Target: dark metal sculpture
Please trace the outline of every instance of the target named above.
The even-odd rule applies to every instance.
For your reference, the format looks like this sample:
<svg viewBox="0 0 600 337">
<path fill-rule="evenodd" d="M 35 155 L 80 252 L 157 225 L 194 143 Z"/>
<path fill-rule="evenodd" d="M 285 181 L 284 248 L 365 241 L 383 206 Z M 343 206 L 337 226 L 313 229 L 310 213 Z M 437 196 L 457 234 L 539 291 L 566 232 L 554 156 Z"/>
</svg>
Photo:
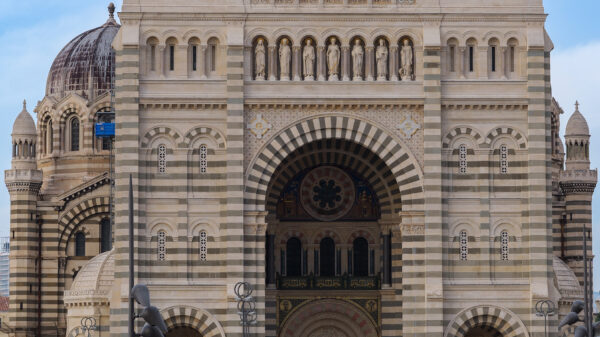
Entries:
<svg viewBox="0 0 600 337">
<path fill-rule="evenodd" d="M 92 335 L 92 331 L 93 331 L 97 330 L 96 319 L 92 317 L 83 317 L 81 321 L 81 327 L 85 336 L 89 337 Z"/>
<path fill-rule="evenodd" d="M 550 300 L 541 300 L 537 302 L 535 306 L 536 310 L 536 315 L 540 317 L 544 316 L 544 329 L 545 331 L 544 336 L 547 337 L 547 319 L 549 316 L 553 316 L 556 312 L 556 305 Z"/>
<path fill-rule="evenodd" d="M 249 331 L 250 325 L 256 324 L 257 313 L 256 312 L 256 300 L 252 295 L 253 289 L 251 285 L 247 282 L 238 282 L 234 288 L 234 292 L 236 296 L 236 300 L 238 303 L 238 313 L 240 317 L 240 322 L 243 327 L 243 336 L 245 337 L 249 336 Z"/>
</svg>

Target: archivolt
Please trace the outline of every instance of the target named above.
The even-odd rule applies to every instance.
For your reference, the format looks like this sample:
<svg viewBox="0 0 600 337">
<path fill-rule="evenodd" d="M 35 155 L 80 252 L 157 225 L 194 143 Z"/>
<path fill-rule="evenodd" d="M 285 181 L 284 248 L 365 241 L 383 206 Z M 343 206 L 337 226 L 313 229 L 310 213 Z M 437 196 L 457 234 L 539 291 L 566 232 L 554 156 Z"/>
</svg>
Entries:
<svg viewBox="0 0 600 337">
<path fill-rule="evenodd" d="M 98 214 L 109 214 L 109 197 L 95 197 L 81 202 L 70 209 L 62 215 L 58 222 L 60 235 L 59 242 L 59 252 L 66 252 L 67 242 L 70 236 L 77 227 L 86 219 Z"/>
<path fill-rule="evenodd" d="M 178 327 L 189 327 L 195 329 L 204 337 L 225 337 L 225 333 L 222 327 L 214 316 L 202 309 L 188 306 L 174 306 L 162 310 L 161 313 L 169 330 Z"/>
<path fill-rule="evenodd" d="M 344 169 L 348 169 L 367 181 L 378 199 L 382 214 L 392 214 L 401 211 L 401 202 L 400 189 L 393 175 L 382 160 L 375 154 L 362 146 L 355 143 L 339 140 L 330 141 L 326 140 L 319 141 L 310 143 L 298 149 L 288 156 L 277 169 L 269 185 L 267 200 L 267 209 L 271 214 L 275 212 L 281 192 L 289 181 L 303 170 L 326 164 L 339 166 Z"/>
<path fill-rule="evenodd" d="M 265 203 L 269 183 L 278 167 L 292 152 L 306 144 L 323 139 L 344 139 L 361 145 L 378 155 L 387 166 L 399 187 L 402 197 L 402 203 L 403 211 L 421 209 L 423 204 L 422 173 L 416 160 L 402 143 L 383 129 L 369 122 L 347 116 L 319 116 L 302 120 L 278 133 L 269 140 L 258 153 L 248 167 L 246 179 L 245 202 L 247 210 L 265 211 Z"/>
<path fill-rule="evenodd" d="M 459 313 L 451 322 L 446 329 L 444 337 L 463 337 L 468 333 L 470 329 L 477 327 L 484 328 L 493 328 L 499 332 L 502 336 L 525 337 L 530 337 L 525 326 L 518 316 L 507 309 L 490 305 L 485 305 L 468 308 Z"/>
</svg>

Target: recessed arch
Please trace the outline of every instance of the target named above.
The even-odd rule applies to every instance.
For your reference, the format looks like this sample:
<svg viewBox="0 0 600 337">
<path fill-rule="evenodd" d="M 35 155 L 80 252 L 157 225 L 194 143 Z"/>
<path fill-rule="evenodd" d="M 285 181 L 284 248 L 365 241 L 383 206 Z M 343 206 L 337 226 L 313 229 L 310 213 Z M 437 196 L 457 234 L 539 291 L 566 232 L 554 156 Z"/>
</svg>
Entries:
<svg viewBox="0 0 600 337">
<path fill-rule="evenodd" d="M 517 144 L 519 149 L 527 149 L 527 140 L 525 136 L 520 131 L 513 127 L 503 126 L 505 127 L 497 127 L 491 130 L 487 135 L 485 139 L 485 144 L 489 147 L 494 143 L 496 139 L 503 136 L 507 136 L 513 139 Z"/>
<path fill-rule="evenodd" d="M 104 215 L 109 214 L 109 197 L 95 197 L 83 201 L 75 205 L 68 210 L 60 217 L 58 222 L 60 235 L 59 240 L 59 253 L 66 253 L 68 241 L 79 225 L 87 219 L 96 215 Z"/>
<path fill-rule="evenodd" d="M 318 116 L 301 120 L 275 134 L 257 153 L 248 166 L 246 177 L 245 202 L 247 210 L 265 211 L 266 207 L 266 202 L 268 186 L 278 166 L 296 149 L 308 143 L 322 139 L 343 139 L 355 142 L 378 154 L 382 161 L 388 166 L 398 185 L 401 193 L 403 210 L 421 210 L 424 202 L 422 184 L 423 175 L 420 166 L 405 144 L 383 128 L 371 123 L 354 117 L 344 116 Z"/>
<path fill-rule="evenodd" d="M 219 131 L 215 129 L 208 127 L 196 127 L 186 132 L 179 146 L 180 147 L 188 148 L 197 138 L 204 136 L 211 138 L 217 145 L 219 149 L 225 149 L 226 147 L 225 136 Z"/>
<path fill-rule="evenodd" d="M 493 328 L 499 332 L 502 336 L 525 337 L 529 337 L 529 334 L 525 326 L 518 316 L 506 308 L 492 305 L 482 305 L 465 309 L 457 314 L 448 325 L 445 331 L 444 337 L 465 337 L 471 328 L 478 327 L 488 327 Z"/>
<path fill-rule="evenodd" d="M 481 147 L 484 142 L 484 138 L 482 137 L 480 132 L 473 128 L 469 126 L 457 126 L 452 129 L 444 138 L 441 146 L 445 149 L 452 148 L 453 143 L 458 139 L 465 136 L 469 138 L 473 141 L 473 144 L 477 144 L 478 147 Z"/>
<path fill-rule="evenodd" d="M 179 327 L 185 327 L 192 328 L 197 331 L 203 336 L 218 337 L 226 337 L 224 330 L 218 320 L 211 314 L 205 310 L 200 308 L 188 306 L 174 306 L 161 310 L 161 314 L 169 330 Z"/>
</svg>

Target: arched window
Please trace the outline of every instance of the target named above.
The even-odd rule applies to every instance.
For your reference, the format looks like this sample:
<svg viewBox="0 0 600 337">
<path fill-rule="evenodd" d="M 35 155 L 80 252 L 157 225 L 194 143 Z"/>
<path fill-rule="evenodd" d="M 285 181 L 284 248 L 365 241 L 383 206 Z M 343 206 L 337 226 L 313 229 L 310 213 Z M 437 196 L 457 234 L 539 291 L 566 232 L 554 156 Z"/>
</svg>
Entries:
<svg viewBox="0 0 600 337">
<path fill-rule="evenodd" d="M 200 257 L 200 261 L 206 261 L 207 259 L 207 235 L 206 231 L 201 231 L 199 237 L 199 245 Z"/>
<path fill-rule="evenodd" d="M 86 247 L 85 249 L 86 241 L 85 234 L 82 232 L 78 232 L 75 236 L 75 256 L 86 256 Z"/>
<path fill-rule="evenodd" d="M 157 242 L 157 257 L 159 261 L 165 261 L 166 259 L 166 232 L 161 230 L 157 234 L 158 239 Z"/>
<path fill-rule="evenodd" d="M 507 146 L 504 144 L 500 146 L 500 171 L 503 175 L 508 173 L 508 150 Z"/>
<path fill-rule="evenodd" d="M 508 42 L 508 65 L 509 73 L 513 73 L 516 71 L 517 65 L 517 50 L 518 42 L 515 38 L 511 38 Z"/>
<path fill-rule="evenodd" d="M 459 171 L 462 175 L 467 173 L 467 149 L 466 145 L 462 144 L 461 144 L 459 148 Z"/>
<path fill-rule="evenodd" d="M 200 147 L 199 151 L 200 161 L 200 172 L 202 173 L 206 173 L 207 171 L 207 159 L 208 153 L 207 146 L 204 144 L 203 143 Z"/>
<path fill-rule="evenodd" d="M 333 239 L 329 237 L 321 239 L 320 246 L 320 276 L 335 276 L 335 243 Z"/>
<path fill-rule="evenodd" d="M 53 150 L 53 128 L 52 121 L 51 119 L 47 121 L 46 134 L 46 154 L 52 154 Z"/>
<path fill-rule="evenodd" d="M 154 37 L 150 37 L 147 41 L 148 51 L 148 55 L 149 71 L 152 72 L 156 71 L 157 59 L 157 51 L 158 41 L 159 40 Z"/>
<path fill-rule="evenodd" d="M 452 73 L 456 72 L 457 57 L 455 56 L 457 55 L 458 41 L 454 38 L 453 38 L 448 41 L 448 70 L 451 74 Z"/>
<path fill-rule="evenodd" d="M 209 73 L 212 73 L 216 72 L 217 68 L 217 59 L 218 55 L 217 51 L 218 41 L 216 38 L 210 38 L 207 43 L 208 47 L 207 52 L 207 68 Z"/>
<path fill-rule="evenodd" d="M 200 41 L 198 38 L 194 37 L 188 40 L 188 59 L 189 69 L 193 72 L 197 71 L 198 69 L 198 57 Z"/>
<path fill-rule="evenodd" d="M 79 151 L 79 144 L 80 126 L 79 119 L 77 118 L 73 118 L 70 122 L 70 143 L 71 141 L 70 147 L 71 151 Z"/>
<path fill-rule="evenodd" d="M 476 52 L 477 44 L 475 38 L 471 38 L 467 40 L 467 56 L 466 54 L 467 60 L 467 72 L 469 73 L 473 73 L 475 72 L 476 60 Z"/>
<path fill-rule="evenodd" d="M 165 145 L 161 143 L 158 147 L 157 156 L 158 169 L 158 173 L 166 173 L 167 161 L 167 150 Z"/>
<path fill-rule="evenodd" d="M 108 251 L 112 249 L 112 232 L 111 223 L 109 218 L 104 218 L 100 221 L 101 243 L 100 252 L 102 253 Z"/>
<path fill-rule="evenodd" d="M 287 240 L 286 247 L 286 254 L 287 276 L 300 276 L 302 267 L 302 245 L 300 239 L 293 237 Z"/>
<path fill-rule="evenodd" d="M 175 38 L 169 38 L 166 43 L 167 45 L 167 50 L 168 70 L 170 71 L 174 71 L 175 69 L 175 56 L 177 41 Z"/>
<path fill-rule="evenodd" d="M 353 274 L 355 276 L 368 276 L 369 272 L 369 249 L 367 240 L 361 237 L 354 239 L 353 246 L 353 259 L 354 263 Z"/>
<path fill-rule="evenodd" d="M 489 55 L 488 57 L 489 63 L 489 71 L 494 74 L 497 70 L 498 66 L 498 45 L 499 43 L 497 39 L 494 38 L 489 41 L 488 51 Z"/>
<path fill-rule="evenodd" d="M 467 232 L 463 230 L 463 231 L 460 232 L 459 237 L 459 246 L 460 260 L 465 262 L 468 258 L 468 239 Z"/>
<path fill-rule="evenodd" d="M 502 231 L 501 234 L 501 260 L 506 261 L 510 260 L 509 259 L 509 236 L 507 231 Z"/>
</svg>

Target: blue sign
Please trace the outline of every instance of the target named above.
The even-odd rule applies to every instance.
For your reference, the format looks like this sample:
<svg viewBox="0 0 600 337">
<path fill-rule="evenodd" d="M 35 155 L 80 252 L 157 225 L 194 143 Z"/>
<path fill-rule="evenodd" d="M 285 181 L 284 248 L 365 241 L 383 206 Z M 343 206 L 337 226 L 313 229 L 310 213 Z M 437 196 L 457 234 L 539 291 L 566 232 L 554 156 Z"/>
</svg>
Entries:
<svg viewBox="0 0 600 337">
<path fill-rule="evenodd" d="M 96 137 L 110 137 L 115 136 L 115 124 L 113 123 L 96 123 L 95 128 Z"/>
</svg>

